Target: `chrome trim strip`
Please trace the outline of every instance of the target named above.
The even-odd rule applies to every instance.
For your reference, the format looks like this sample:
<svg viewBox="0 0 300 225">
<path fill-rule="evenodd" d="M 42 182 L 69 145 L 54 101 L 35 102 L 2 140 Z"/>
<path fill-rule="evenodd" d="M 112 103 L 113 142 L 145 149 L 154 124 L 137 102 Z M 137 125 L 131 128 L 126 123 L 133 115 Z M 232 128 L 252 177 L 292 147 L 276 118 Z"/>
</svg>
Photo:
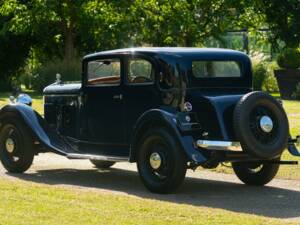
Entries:
<svg viewBox="0 0 300 225">
<path fill-rule="evenodd" d="M 95 155 L 86 154 L 70 153 L 72 154 L 67 154 L 67 156 L 66 157 L 70 159 L 82 159 L 99 160 L 115 162 L 128 162 L 129 160 L 129 158 L 127 157 L 119 157 L 113 156 Z"/>
<path fill-rule="evenodd" d="M 242 151 L 242 146 L 241 148 L 240 142 L 223 141 L 219 141 L 203 140 L 197 140 L 196 144 L 197 146 L 198 147 L 210 150 L 216 150 L 227 151 L 225 150 L 234 151 Z"/>
</svg>

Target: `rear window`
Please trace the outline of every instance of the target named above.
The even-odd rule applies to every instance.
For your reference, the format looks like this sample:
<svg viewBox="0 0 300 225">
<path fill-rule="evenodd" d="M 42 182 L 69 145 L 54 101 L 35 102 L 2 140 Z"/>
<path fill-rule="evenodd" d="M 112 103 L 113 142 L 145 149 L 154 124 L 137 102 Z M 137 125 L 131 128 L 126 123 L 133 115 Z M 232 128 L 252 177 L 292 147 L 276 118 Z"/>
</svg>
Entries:
<svg viewBox="0 0 300 225">
<path fill-rule="evenodd" d="M 242 73 L 240 63 L 235 61 L 193 61 L 192 64 L 192 76 L 195 78 L 237 78 L 242 76 Z"/>
</svg>

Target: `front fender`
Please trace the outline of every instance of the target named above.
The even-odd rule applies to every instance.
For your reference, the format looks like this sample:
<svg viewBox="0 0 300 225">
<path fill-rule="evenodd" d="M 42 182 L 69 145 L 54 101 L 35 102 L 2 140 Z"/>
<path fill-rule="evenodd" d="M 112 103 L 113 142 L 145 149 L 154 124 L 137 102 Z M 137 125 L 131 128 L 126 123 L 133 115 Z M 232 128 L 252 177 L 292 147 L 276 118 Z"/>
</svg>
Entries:
<svg viewBox="0 0 300 225">
<path fill-rule="evenodd" d="M 139 141 L 142 137 L 146 130 L 150 129 L 154 127 L 161 126 L 165 127 L 170 130 L 181 146 L 182 149 L 186 154 L 189 160 L 198 163 L 203 163 L 207 160 L 197 149 L 194 145 L 194 141 L 192 136 L 183 134 L 180 132 L 177 123 L 177 113 L 168 111 L 161 109 L 154 109 L 147 111 L 140 116 L 136 123 L 134 127 L 134 133 L 131 141 L 130 152 L 130 162 L 136 162 L 136 156 L 138 149 L 138 145 Z"/>
<path fill-rule="evenodd" d="M 11 118 L 17 118 L 23 121 L 24 123 L 32 133 L 39 142 L 45 147 L 51 151 L 53 151 L 59 154 L 65 155 L 65 153 L 69 147 L 64 141 L 57 133 L 57 132 L 50 128 L 45 120 L 35 111 L 30 107 L 24 104 L 15 103 L 17 104 L 12 104 L 4 106 L 0 111 L 0 125 L 7 116 Z"/>
</svg>

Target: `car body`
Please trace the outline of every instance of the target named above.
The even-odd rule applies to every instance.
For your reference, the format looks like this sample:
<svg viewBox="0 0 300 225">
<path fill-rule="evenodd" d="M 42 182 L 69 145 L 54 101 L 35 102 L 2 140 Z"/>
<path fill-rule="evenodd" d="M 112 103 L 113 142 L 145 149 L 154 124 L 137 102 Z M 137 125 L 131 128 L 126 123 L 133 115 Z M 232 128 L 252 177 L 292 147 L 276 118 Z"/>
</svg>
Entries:
<svg viewBox="0 0 300 225">
<path fill-rule="evenodd" d="M 18 162 L 18 157 L 15 163 L 14 158 L 5 155 L 17 151 L 17 143 L 25 137 L 14 138 L 14 131 L 26 128 L 30 131 L 24 140 L 32 150 L 25 155 L 36 154 L 49 151 L 66 156 L 71 159 L 89 159 L 98 167 L 109 167 L 115 162 L 125 161 L 136 162 L 143 182 L 150 191 L 161 193 L 168 193 L 176 189 L 182 181 L 187 168 L 195 169 L 199 166 L 206 168 L 215 168 L 219 163 L 230 162 L 239 178 L 247 184 L 264 184 L 270 181 L 276 174 L 279 164 L 292 162 L 284 162 L 279 159 L 286 146 L 295 157 L 300 155 L 295 145 L 296 139 L 292 139 L 289 135 L 288 120 L 280 102 L 263 92 L 253 92 L 251 62 L 246 54 L 234 50 L 203 48 L 128 48 L 96 53 L 85 56 L 82 62 L 82 80 L 78 83 L 64 83 L 59 80 L 44 89 L 44 118 L 30 107 L 21 103 L 10 104 L 0 110 L 0 153 L 1 161 L 9 171 L 17 172 L 26 170 L 30 163 L 15 168 L 7 162 L 10 158 L 13 164 Z M 269 176 L 249 178 L 252 174 L 250 169 L 255 169 L 262 165 Z M 18 123 L 23 126 L 18 128 Z"/>
</svg>

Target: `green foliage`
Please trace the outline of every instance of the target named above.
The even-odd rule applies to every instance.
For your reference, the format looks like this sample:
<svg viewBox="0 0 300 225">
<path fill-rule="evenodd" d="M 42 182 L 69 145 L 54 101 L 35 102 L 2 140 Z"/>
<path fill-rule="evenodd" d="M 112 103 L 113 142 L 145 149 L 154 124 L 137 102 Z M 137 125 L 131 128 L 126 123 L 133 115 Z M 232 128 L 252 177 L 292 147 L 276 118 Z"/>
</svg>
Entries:
<svg viewBox="0 0 300 225">
<path fill-rule="evenodd" d="M 30 50 L 35 52 L 34 56 L 41 64 L 54 59 L 62 59 L 67 62 L 75 57 L 79 57 L 87 53 L 109 49 L 138 46 L 202 46 L 211 41 L 209 46 L 228 47 L 241 46 L 242 39 L 234 38 L 228 41 L 233 45 L 228 45 L 222 35 L 229 30 L 249 28 L 250 33 L 266 24 L 270 25 L 273 43 L 281 39 L 288 45 L 295 46 L 299 45 L 300 34 L 299 1 L 289 0 L 285 3 L 278 0 L 249 1 L 229 0 L 171 0 L 167 1 L 159 0 L 130 0 L 126 1 L 114 0 L 63 0 L 59 1 L 51 0 L 33 0 L 29 1 L 19 0 L 0 1 L 0 70 L 5 77 L 0 85 L 6 88 L 16 74 L 16 80 L 19 74 L 18 70 L 23 67 Z M 10 45 L 1 43 L 7 43 L 1 39 L 1 35 L 9 40 Z M 9 63 L 5 60 L 8 53 Z M 27 78 L 23 76 L 23 81 L 27 82 Z M 3 65 L 9 69 L 2 70 Z M 1 49 L 8 45 L 8 49 Z M 260 46 L 256 42 L 254 46 Z M 19 52 L 14 50 L 19 48 Z"/>
<path fill-rule="evenodd" d="M 63 82 L 70 81 L 79 81 L 81 78 L 81 63 L 79 59 L 73 59 L 72 61 L 67 63 L 64 61 L 59 60 L 51 61 L 48 62 L 42 65 L 35 70 L 32 79 L 32 88 L 40 92 L 47 86 L 52 83 L 56 82 L 56 74 L 60 74 Z"/>
<path fill-rule="evenodd" d="M 255 63 L 253 66 L 253 86 L 254 90 L 262 90 L 263 85 L 267 77 L 267 69 L 265 63 Z"/>
<path fill-rule="evenodd" d="M 263 85 L 263 90 L 266 91 L 270 93 L 275 93 L 279 92 L 279 90 L 278 86 L 277 81 L 274 75 L 274 70 L 279 68 L 276 62 L 268 62 L 267 65 L 267 76 Z"/>
<path fill-rule="evenodd" d="M 277 59 L 277 61 L 278 65 L 282 68 L 292 69 L 296 69 L 300 67 L 300 51 L 294 48 L 286 48 L 280 53 Z"/>
<path fill-rule="evenodd" d="M 300 82 L 299 82 L 296 87 L 296 89 L 292 96 L 294 98 L 298 100 L 300 100 Z"/>
<path fill-rule="evenodd" d="M 7 20 L 7 17 L 0 14 L 0 91 L 10 91 L 12 88 L 14 82 L 17 78 L 19 73 L 22 71 L 22 67 L 25 63 L 26 59 L 28 56 L 30 48 L 30 38 L 29 38 L 22 34 L 15 34 L 8 31 L 5 25 L 5 21 Z"/>
<path fill-rule="evenodd" d="M 252 2 L 254 2 L 254 6 L 256 9 L 256 13 L 262 15 L 264 21 L 268 24 L 271 31 L 269 37 L 271 42 L 276 46 L 279 40 L 283 41 L 287 47 L 295 48 L 299 46 L 300 42 L 300 1 L 294 0 L 284 0 L 286 1 L 278 0 L 256 0 Z"/>
</svg>

